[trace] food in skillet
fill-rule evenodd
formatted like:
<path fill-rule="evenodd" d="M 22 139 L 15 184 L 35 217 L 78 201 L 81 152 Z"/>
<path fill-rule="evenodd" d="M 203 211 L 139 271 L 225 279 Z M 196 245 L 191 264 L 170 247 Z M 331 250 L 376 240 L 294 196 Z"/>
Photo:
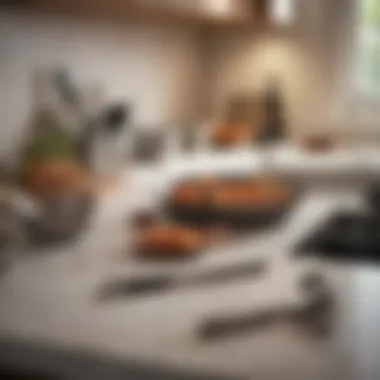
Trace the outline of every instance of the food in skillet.
<path fill-rule="evenodd" d="M 260 208 L 265 207 L 271 207 L 282 206 L 288 203 L 292 198 L 292 190 L 286 185 L 275 181 L 263 179 L 264 180 L 252 180 L 245 183 L 227 184 L 222 185 L 216 188 L 213 193 L 213 202 L 216 207 L 229 208 L 235 208 L 256 207 Z"/>

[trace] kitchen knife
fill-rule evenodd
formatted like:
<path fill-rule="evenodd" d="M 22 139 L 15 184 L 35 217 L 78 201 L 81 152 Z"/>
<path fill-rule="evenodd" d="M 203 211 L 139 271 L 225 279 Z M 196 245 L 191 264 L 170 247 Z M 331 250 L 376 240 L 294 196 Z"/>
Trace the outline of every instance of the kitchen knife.
<path fill-rule="evenodd" d="M 108 283 L 102 288 L 100 293 L 102 298 L 116 298 L 128 296 L 135 296 L 159 293 L 165 291 L 191 287 L 204 286 L 239 280 L 260 275 L 265 269 L 265 263 L 258 261 L 253 262 L 247 262 L 232 266 L 213 269 L 196 274 L 187 275 L 182 277 L 176 276 L 163 276 L 141 277 L 133 279 L 119 279 L 113 280 Z"/>

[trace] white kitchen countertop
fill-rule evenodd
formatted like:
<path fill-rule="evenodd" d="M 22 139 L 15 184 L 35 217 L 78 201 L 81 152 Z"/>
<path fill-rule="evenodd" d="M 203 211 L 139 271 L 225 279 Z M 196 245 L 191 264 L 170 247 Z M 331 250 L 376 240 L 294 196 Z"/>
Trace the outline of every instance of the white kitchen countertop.
<path fill-rule="evenodd" d="M 221 151 L 205 150 L 185 154 L 175 153 L 169 155 L 159 162 L 151 166 L 151 170 L 146 170 L 145 175 L 152 178 L 152 183 L 167 184 L 181 177 L 189 177 L 202 175 L 206 176 L 224 174 L 252 175 L 264 173 L 270 173 L 290 176 L 301 179 L 324 178 L 334 179 L 350 178 L 355 180 L 364 176 L 371 177 L 380 174 L 380 151 L 372 147 L 341 148 L 325 153 L 310 153 L 295 145 L 281 143 L 265 146 L 258 146 L 241 149 Z M 140 176 L 143 171 L 137 170 Z"/>
<path fill-rule="evenodd" d="M 350 365 L 355 364 L 355 371 L 367 370 L 368 365 L 380 372 L 380 366 L 373 355 L 357 355 L 357 347 L 368 345 L 372 350 L 380 348 L 377 342 L 380 332 L 373 320 L 369 322 L 363 299 L 369 301 L 376 294 L 365 285 L 369 280 L 371 289 L 380 283 L 380 271 L 376 268 L 352 267 L 323 264 L 313 260 L 295 261 L 290 255 L 293 243 L 335 209 L 342 207 L 357 207 L 360 203 L 357 191 L 336 192 L 329 190 L 306 193 L 292 212 L 277 229 L 250 236 L 242 241 L 232 241 L 222 246 L 212 248 L 194 261 L 178 264 L 159 264 L 137 262 L 129 255 L 124 221 L 127 214 L 138 205 L 151 197 L 151 192 L 144 193 L 132 185 L 103 199 L 98 216 L 80 240 L 70 246 L 39 253 L 28 253 L 14 258 L 12 267 L 0 280 L 0 335 L 10 338 L 41 342 L 64 348 L 76 348 L 90 353 L 107 355 L 121 359 L 134 359 L 181 368 L 203 370 L 262 379 L 336 379 L 338 373 L 352 374 Z M 340 315 L 341 322 L 333 339 L 326 342 L 314 342 L 295 335 L 286 329 L 271 329 L 228 339 L 214 344 L 199 343 L 195 328 L 204 318 L 215 314 L 263 307 L 287 300 L 297 302 L 301 299 L 293 280 L 306 269 L 321 269 L 333 286 L 338 305 L 347 310 Z M 193 273 L 206 268 L 217 267 L 263 257 L 268 260 L 269 275 L 261 279 L 245 280 L 199 289 L 184 289 L 136 300 L 124 300 L 102 304 L 96 300 L 96 291 L 105 281 L 121 275 L 126 277 L 150 273 Z M 371 310 L 372 316 L 380 313 L 380 306 L 374 305 Z M 351 364 L 342 365 L 349 358 Z"/>

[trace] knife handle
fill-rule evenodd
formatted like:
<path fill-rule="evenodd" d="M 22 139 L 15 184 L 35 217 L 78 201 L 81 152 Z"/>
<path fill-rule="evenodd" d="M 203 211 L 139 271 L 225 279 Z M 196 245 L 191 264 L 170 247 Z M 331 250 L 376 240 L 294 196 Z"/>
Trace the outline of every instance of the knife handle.
<path fill-rule="evenodd" d="M 175 281 L 168 277 L 150 277 L 148 278 L 140 278 L 128 280 L 123 279 L 121 280 L 116 280 L 105 285 L 101 292 L 102 298 L 110 299 L 117 298 L 132 296 L 138 296 L 147 295 L 151 293 L 162 292 L 167 290 L 171 288 L 175 285 Z"/>
<path fill-rule="evenodd" d="M 200 337 L 205 340 L 212 340 L 229 336 L 241 334 L 245 332 L 264 327 L 272 324 L 278 320 L 283 314 L 280 310 L 269 310 L 259 312 L 253 311 L 244 315 L 214 317 L 201 324 L 199 331 Z"/>

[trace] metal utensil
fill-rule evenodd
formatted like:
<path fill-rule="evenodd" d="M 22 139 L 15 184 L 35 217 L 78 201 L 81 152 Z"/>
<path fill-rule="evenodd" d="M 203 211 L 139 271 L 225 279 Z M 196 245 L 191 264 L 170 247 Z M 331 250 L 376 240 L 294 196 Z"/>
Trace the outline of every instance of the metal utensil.
<path fill-rule="evenodd" d="M 132 279 L 121 279 L 113 280 L 103 286 L 100 292 L 101 298 L 105 299 L 152 294 L 170 290 L 177 290 L 183 288 L 205 286 L 227 282 L 240 280 L 246 278 L 258 276 L 265 271 L 265 263 L 258 261 L 251 261 L 232 266 L 213 269 L 196 274 L 193 274 L 181 277 L 175 276 L 167 276 L 143 277 Z"/>

